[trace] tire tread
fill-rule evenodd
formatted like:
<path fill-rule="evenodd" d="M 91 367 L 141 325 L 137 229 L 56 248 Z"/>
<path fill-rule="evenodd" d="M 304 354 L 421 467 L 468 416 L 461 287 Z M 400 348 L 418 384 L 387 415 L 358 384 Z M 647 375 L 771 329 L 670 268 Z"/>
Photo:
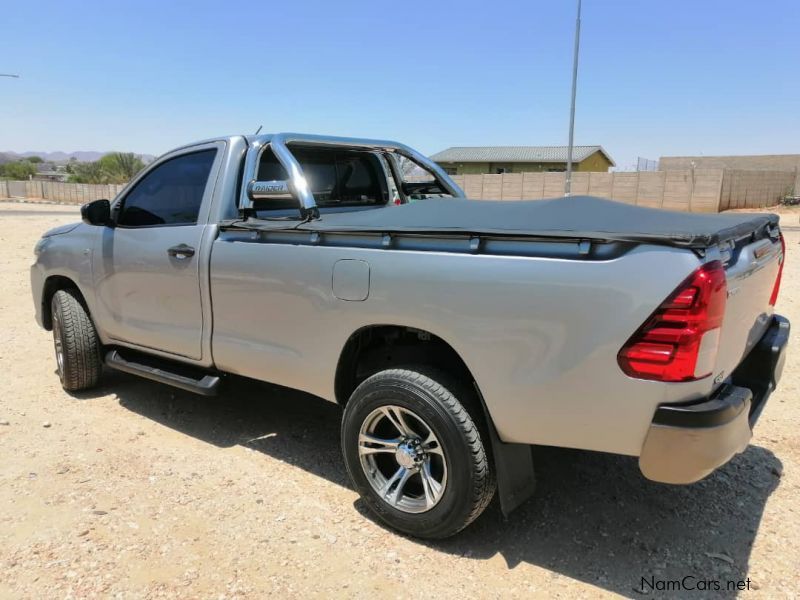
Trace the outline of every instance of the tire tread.
<path fill-rule="evenodd" d="M 102 367 L 100 343 L 93 322 L 74 290 L 65 289 L 55 292 L 52 302 L 52 311 L 57 311 L 61 327 L 64 362 L 62 386 L 69 391 L 78 391 L 88 389 L 95 386 L 100 378 Z"/>

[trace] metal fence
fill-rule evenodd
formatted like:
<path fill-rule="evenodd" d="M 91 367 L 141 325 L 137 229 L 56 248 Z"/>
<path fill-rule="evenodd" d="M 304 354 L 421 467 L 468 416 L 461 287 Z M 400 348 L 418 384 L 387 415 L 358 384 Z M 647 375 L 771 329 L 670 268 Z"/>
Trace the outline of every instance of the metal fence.
<path fill-rule="evenodd" d="M 657 160 L 653 160 L 642 157 L 637 157 L 637 164 L 636 171 L 657 171 L 659 166 L 659 162 Z"/>

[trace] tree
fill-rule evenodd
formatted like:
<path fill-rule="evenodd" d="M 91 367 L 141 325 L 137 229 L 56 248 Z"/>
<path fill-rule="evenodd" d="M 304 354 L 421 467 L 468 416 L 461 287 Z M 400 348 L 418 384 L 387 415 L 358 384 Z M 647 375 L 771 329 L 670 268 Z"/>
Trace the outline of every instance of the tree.
<path fill-rule="evenodd" d="M 132 153 L 111 153 L 94 162 L 83 162 L 71 161 L 67 166 L 67 172 L 71 174 L 70 182 L 100 184 L 116 184 L 127 183 L 145 166 L 142 160 Z"/>
<path fill-rule="evenodd" d="M 77 183 L 90 183 L 95 184 L 106 183 L 103 171 L 98 161 L 94 162 L 72 162 L 67 170 L 71 175 L 68 182 Z"/>
<path fill-rule="evenodd" d="M 129 181 L 145 166 L 142 160 L 132 153 L 125 153 L 115 152 L 103 156 L 98 162 L 107 179 L 106 183 L 125 183 Z"/>
<path fill-rule="evenodd" d="M 30 156 L 25 159 L 26 160 L 31 163 L 36 164 L 44 162 L 44 160 L 39 156 Z"/>
<path fill-rule="evenodd" d="M 23 160 L 21 161 L 13 162 L 3 165 L 3 175 L 9 179 L 22 180 L 28 179 L 37 172 L 36 166 L 30 162 Z"/>

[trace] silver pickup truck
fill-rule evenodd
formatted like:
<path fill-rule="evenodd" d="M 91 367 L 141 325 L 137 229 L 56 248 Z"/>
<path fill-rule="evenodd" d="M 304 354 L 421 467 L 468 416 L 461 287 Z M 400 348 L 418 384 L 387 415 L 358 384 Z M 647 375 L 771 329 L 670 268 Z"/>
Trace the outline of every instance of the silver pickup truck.
<path fill-rule="evenodd" d="M 751 214 L 695 215 L 637 207 L 591 197 L 573 197 L 540 201 L 491 202 L 470 200 L 438 166 L 406 146 L 395 142 L 289 134 L 226 137 L 184 146 L 159 158 L 138 175 L 113 202 L 98 200 L 82 207 L 83 222 L 49 230 L 36 245 L 31 277 L 36 319 L 53 334 L 59 376 L 66 391 L 78 391 L 97 385 L 103 365 L 201 394 L 216 394 L 231 373 L 299 389 L 343 406 L 341 445 L 353 486 L 379 518 L 402 532 L 437 539 L 462 530 L 482 512 L 497 491 L 502 511 L 510 512 L 534 491 L 531 445 L 540 444 L 637 456 L 645 478 L 682 485 L 705 477 L 747 446 L 754 425 L 782 373 L 790 323 L 774 313 L 785 254 L 776 215 Z"/>

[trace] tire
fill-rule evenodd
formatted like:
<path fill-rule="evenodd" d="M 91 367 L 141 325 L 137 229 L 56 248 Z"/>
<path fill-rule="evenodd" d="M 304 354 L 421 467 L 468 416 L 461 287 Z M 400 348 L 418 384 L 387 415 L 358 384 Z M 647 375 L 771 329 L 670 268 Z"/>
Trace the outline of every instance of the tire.
<path fill-rule="evenodd" d="M 496 484 L 483 436 L 464 404 L 475 406 L 474 392 L 440 372 L 422 367 L 383 370 L 363 381 L 353 393 L 345 408 L 341 432 L 344 459 L 354 487 L 374 514 L 390 527 L 419 538 L 439 539 L 451 536 L 466 527 L 482 513 L 494 495 Z"/>
<path fill-rule="evenodd" d="M 94 326 L 77 293 L 71 290 L 60 290 L 54 294 L 51 304 L 54 344 L 59 377 L 63 388 L 68 391 L 80 391 L 94 387 L 98 382 L 102 369 L 102 364 L 100 356 L 101 346 Z"/>

